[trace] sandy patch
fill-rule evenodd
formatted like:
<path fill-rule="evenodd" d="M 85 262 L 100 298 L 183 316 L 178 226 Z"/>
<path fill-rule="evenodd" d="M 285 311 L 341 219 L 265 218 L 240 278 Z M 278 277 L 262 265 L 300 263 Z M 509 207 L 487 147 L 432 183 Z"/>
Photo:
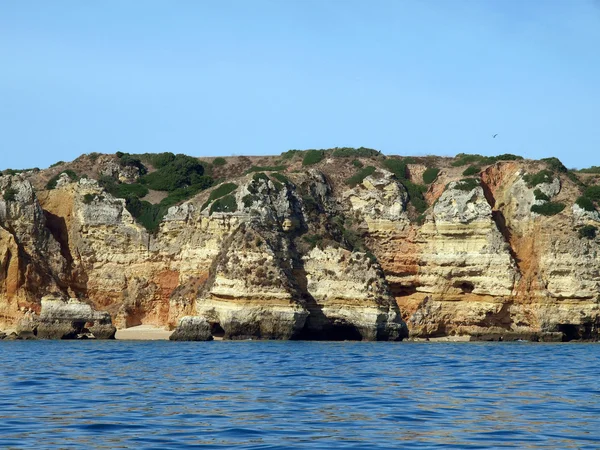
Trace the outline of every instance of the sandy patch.
<path fill-rule="evenodd" d="M 163 328 L 150 325 L 141 325 L 137 326 L 124 329 L 120 329 L 116 331 L 115 339 L 120 340 L 168 340 L 173 331 L 168 331 Z"/>

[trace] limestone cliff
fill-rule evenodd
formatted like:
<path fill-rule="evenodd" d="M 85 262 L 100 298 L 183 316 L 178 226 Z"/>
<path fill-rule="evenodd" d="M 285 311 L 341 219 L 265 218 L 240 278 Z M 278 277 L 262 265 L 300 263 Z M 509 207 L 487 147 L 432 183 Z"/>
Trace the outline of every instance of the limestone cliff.
<path fill-rule="evenodd" d="M 427 157 L 404 162 L 402 158 L 359 154 L 355 159 L 336 157 L 335 151 L 324 151 L 322 160 L 303 166 L 301 154 L 286 158 L 229 158 L 226 166 L 214 166 L 212 176 L 222 181 L 164 210 L 155 229 L 147 229 L 132 212 L 129 201 L 111 194 L 106 179 L 125 187 L 134 186 L 152 166 L 124 166 L 113 155 L 84 156 L 61 167 L 0 176 L 0 328 L 12 328 L 27 315 L 42 313 L 42 296 L 65 300 L 72 298 L 96 311 L 105 311 L 118 328 L 149 324 L 174 328 L 179 322 L 203 332 L 180 331 L 179 338 L 197 333 L 205 339 L 208 326 L 212 335 L 228 338 L 398 340 L 408 337 L 470 336 L 474 338 L 596 339 L 600 322 L 599 240 L 594 236 L 600 221 L 594 198 L 585 204 L 578 198 L 595 183 L 593 176 L 577 175 L 549 161 L 530 161 L 513 158 L 481 159 L 468 176 L 460 159 Z M 148 204 L 161 202 L 164 193 L 145 190 Z M 68 169 L 78 173 L 79 180 L 69 175 Z M 436 176 L 424 184 L 429 172 Z"/>

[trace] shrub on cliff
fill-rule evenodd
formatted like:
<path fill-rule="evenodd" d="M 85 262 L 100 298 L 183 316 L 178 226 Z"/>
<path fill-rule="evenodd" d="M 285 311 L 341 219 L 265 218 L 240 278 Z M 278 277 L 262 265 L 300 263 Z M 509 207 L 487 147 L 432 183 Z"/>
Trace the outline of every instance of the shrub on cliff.
<path fill-rule="evenodd" d="M 455 189 L 468 192 L 480 186 L 480 182 L 478 179 L 474 178 L 465 178 L 456 183 L 455 187 L 454 185 L 454 189 Z"/>
<path fill-rule="evenodd" d="M 6 202 L 10 202 L 15 201 L 16 197 L 16 195 L 18 192 L 17 190 L 11 187 L 9 187 L 4 191 L 3 198 Z"/>
<path fill-rule="evenodd" d="M 424 172 L 422 177 L 425 184 L 431 184 L 437 177 L 441 169 L 437 168 L 427 168 Z"/>
<path fill-rule="evenodd" d="M 288 167 L 284 165 L 279 165 L 277 166 L 253 166 L 245 172 L 247 173 L 260 172 L 262 172 L 281 171 L 286 169 Z"/>
<path fill-rule="evenodd" d="M 210 214 L 213 214 L 215 212 L 235 212 L 237 209 L 237 204 L 234 195 L 227 195 L 215 200 L 211 205 L 210 210 Z"/>
<path fill-rule="evenodd" d="M 587 211 L 595 211 L 596 209 L 594 203 L 588 198 L 584 196 L 579 196 L 581 197 L 578 197 L 575 203 L 581 208 Z"/>
<path fill-rule="evenodd" d="M 597 232 L 598 228 L 592 225 L 586 225 L 584 226 L 578 230 L 579 236 L 580 238 L 595 239 Z"/>
<path fill-rule="evenodd" d="M 218 158 L 214 158 L 212 162 L 213 166 L 218 167 L 223 166 L 227 164 L 227 160 L 225 158 L 221 157 L 216 157 Z"/>
<path fill-rule="evenodd" d="M 46 189 L 51 190 L 56 188 L 56 185 L 60 177 L 63 173 L 68 175 L 69 178 L 74 181 L 78 180 L 79 178 L 75 172 L 71 170 L 65 170 L 51 178 L 47 183 L 46 185 Z"/>
<path fill-rule="evenodd" d="M 554 202 L 549 202 L 539 205 L 532 205 L 530 210 L 535 213 L 546 216 L 552 216 L 557 214 L 564 210 L 566 205 L 562 203 Z"/>
<path fill-rule="evenodd" d="M 406 171 L 407 167 L 407 163 L 403 160 L 391 158 L 387 158 L 383 162 L 384 167 L 395 175 L 397 179 L 404 180 L 407 176 Z"/>
<path fill-rule="evenodd" d="M 540 184 L 548 183 L 552 183 L 554 179 L 553 173 L 550 171 L 545 169 L 533 174 L 524 174 L 523 179 L 529 188 L 532 188 Z"/>
<path fill-rule="evenodd" d="M 481 170 L 481 167 L 472 165 L 463 171 L 462 175 L 467 177 L 478 174 Z"/>
<path fill-rule="evenodd" d="M 127 153 L 118 152 L 119 160 L 119 165 L 122 167 L 134 167 L 138 168 L 140 176 L 147 173 L 147 169 L 141 162 L 140 158 L 133 156 Z"/>
<path fill-rule="evenodd" d="M 308 166 L 316 164 L 320 162 L 324 159 L 324 151 L 320 150 L 308 150 L 305 154 L 302 164 L 304 166 Z"/>
<path fill-rule="evenodd" d="M 535 189 L 534 191 L 534 195 L 536 200 L 549 201 L 550 199 L 550 197 L 545 194 L 539 189 Z"/>
<path fill-rule="evenodd" d="M 377 151 L 378 150 L 362 147 L 357 148 L 345 147 L 333 149 L 332 156 L 339 158 L 351 158 L 366 157 L 364 158 L 381 156 L 381 152 Z"/>
<path fill-rule="evenodd" d="M 423 185 L 413 183 L 408 180 L 402 180 L 401 183 L 403 184 L 407 191 L 409 199 L 409 203 L 412 204 L 416 211 L 420 214 L 424 213 L 428 207 L 427 201 L 425 199 L 424 194 L 427 190 L 427 187 Z"/>
<path fill-rule="evenodd" d="M 162 191 L 173 191 L 179 188 L 190 186 L 199 182 L 204 173 L 204 168 L 200 162 L 195 158 L 182 154 L 178 154 L 169 162 L 155 171 L 140 178 L 140 182 L 147 185 L 150 189 Z"/>
<path fill-rule="evenodd" d="M 584 173 L 596 174 L 600 174 L 600 166 L 590 166 L 592 167 L 580 169 L 579 172 Z"/>
<path fill-rule="evenodd" d="M 376 168 L 372 166 L 368 166 L 362 169 L 361 169 L 355 174 L 346 180 L 345 182 L 348 186 L 353 187 L 363 182 L 366 177 L 371 175 L 375 172 Z"/>
<path fill-rule="evenodd" d="M 591 200 L 598 201 L 600 201 L 600 186 L 591 186 L 584 190 L 584 196 Z"/>

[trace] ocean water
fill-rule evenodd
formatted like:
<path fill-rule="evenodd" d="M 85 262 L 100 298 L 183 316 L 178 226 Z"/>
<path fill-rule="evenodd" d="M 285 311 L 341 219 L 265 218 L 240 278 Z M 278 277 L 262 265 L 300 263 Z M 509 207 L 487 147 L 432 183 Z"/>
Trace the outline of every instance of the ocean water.
<path fill-rule="evenodd" d="M 0 346 L 0 448 L 155 448 L 260 449 L 306 448 L 375 449 L 410 448 L 600 448 L 600 344 L 460 343 L 262 342 L 211 342 L 207 343 L 96 341 L 1 341 Z"/>

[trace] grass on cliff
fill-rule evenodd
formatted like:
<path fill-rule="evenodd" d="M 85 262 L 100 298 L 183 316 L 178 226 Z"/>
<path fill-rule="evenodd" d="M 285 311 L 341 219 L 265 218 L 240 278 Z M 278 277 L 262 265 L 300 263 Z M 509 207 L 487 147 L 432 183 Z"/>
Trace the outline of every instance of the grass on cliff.
<path fill-rule="evenodd" d="M 596 226 L 590 225 L 586 225 L 584 226 L 578 230 L 579 237 L 582 238 L 586 238 L 591 240 L 596 238 L 598 229 Z"/>
<path fill-rule="evenodd" d="M 468 192 L 480 186 L 480 180 L 476 178 L 464 178 L 466 179 L 462 179 L 455 184 L 454 189 L 455 189 Z"/>
<path fill-rule="evenodd" d="M 321 150 L 309 150 L 305 152 L 305 154 L 302 163 L 303 166 L 307 166 L 314 165 L 320 162 L 324 159 L 325 155 L 325 151 Z"/>
<path fill-rule="evenodd" d="M 18 192 L 17 190 L 11 187 L 9 187 L 4 191 L 3 198 L 6 202 L 10 202 L 15 201 L 16 197 L 16 195 Z"/>
<path fill-rule="evenodd" d="M 521 160 L 524 158 L 518 155 L 510 154 L 503 154 L 496 156 L 487 157 L 482 155 L 476 154 L 467 154 L 461 153 L 456 155 L 455 160 L 451 164 L 451 166 L 456 167 L 464 166 L 469 164 L 490 165 L 495 163 L 499 161 L 508 161 Z"/>

